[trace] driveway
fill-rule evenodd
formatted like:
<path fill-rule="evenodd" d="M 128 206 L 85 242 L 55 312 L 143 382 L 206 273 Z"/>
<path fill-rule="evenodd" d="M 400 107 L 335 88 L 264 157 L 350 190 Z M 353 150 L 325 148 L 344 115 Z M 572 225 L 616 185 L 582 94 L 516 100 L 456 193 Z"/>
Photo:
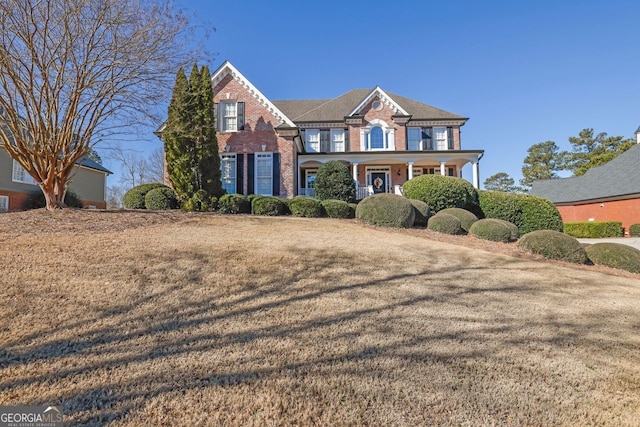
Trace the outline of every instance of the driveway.
<path fill-rule="evenodd" d="M 590 238 L 583 238 L 577 239 L 582 243 L 587 243 L 591 244 L 603 242 L 608 242 L 625 244 L 633 247 L 640 250 L 640 237 L 628 237 L 626 238 L 600 238 L 596 239 Z"/>

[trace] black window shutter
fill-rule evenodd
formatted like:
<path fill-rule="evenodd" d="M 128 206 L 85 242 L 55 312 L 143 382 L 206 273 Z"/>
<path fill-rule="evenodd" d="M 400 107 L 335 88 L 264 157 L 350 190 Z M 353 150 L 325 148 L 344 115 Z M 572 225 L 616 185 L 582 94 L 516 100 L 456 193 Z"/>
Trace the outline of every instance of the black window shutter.
<path fill-rule="evenodd" d="M 247 195 L 254 194 L 254 175 L 255 177 L 254 168 L 254 162 L 255 154 L 250 152 L 247 156 Z"/>
<path fill-rule="evenodd" d="M 349 129 L 345 129 L 344 134 L 345 148 L 345 152 L 349 152 L 350 150 L 350 142 L 349 133 Z"/>
<path fill-rule="evenodd" d="M 273 171 L 273 196 L 280 196 L 280 180 L 281 175 L 280 166 L 280 153 L 273 153 L 273 159 L 272 163 Z"/>
<path fill-rule="evenodd" d="M 327 153 L 327 152 L 331 152 L 330 141 L 330 131 L 331 130 L 328 129 L 324 130 L 320 130 L 320 152 Z"/>
<path fill-rule="evenodd" d="M 236 193 L 241 194 L 243 194 L 243 182 L 244 160 L 244 155 L 242 154 L 237 154 L 236 156 L 236 160 L 237 164 L 236 165 L 237 169 L 236 174 Z"/>
<path fill-rule="evenodd" d="M 433 150 L 433 148 L 432 128 L 428 127 L 429 128 L 424 128 L 422 129 L 423 137 L 424 138 L 426 142 L 425 146 L 427 146 L 423 149 L 429 150 Z"/>
<path fill-rule="evenodd" d="M 219 103 L 214 103 L 214 129 L 218 130 L 218 124 L 219 118 L 218 114 L 219 110 Z"/>
<path fill-rule="evenodd" d="M 450 150 L 454 149 L 453 132 L 453 128 L 451 127 L 447 127 L 447 133 L 448 145 L 448 149 Z"/>
<path fill-rule="evenodd" d="M 238 130 L 244 130 L 245 124 L 245 117 L 244 102 L 238 102 L 237 105 L 237 122 Z"/>

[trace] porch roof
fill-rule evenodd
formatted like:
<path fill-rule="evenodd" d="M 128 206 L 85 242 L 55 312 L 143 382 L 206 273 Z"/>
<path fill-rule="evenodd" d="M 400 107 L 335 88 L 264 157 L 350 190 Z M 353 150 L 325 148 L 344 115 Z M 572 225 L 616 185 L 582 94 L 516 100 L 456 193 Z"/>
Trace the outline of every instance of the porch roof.
<path fill-rule="evenodd" d="M 463 165 L 469 162 L 478 162 L 484 154 L 484 150 L 444 150 L 442 151 L 370 151 L 348 152 L 316 153 L 299 153 L 298 164 L 301 165 L 311 162 L 324 163 L 330 160 L 342 160 L 350 163 L 371 164 L 405 163 L 426 164 L 430 162 L 438 162 L 452 163 Z"/>

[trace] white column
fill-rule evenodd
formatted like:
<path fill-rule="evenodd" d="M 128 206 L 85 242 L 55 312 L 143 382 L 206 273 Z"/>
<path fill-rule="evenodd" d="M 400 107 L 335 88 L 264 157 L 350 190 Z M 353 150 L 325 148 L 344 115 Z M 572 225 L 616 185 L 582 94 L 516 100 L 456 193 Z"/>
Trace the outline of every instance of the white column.
<path fill-rule="evenodd" d="M 446 173 L 445 162 L 440 162 L 440 166 L 441 174 L 442 176 L 446 176 Z"/>
<path fill-rule="evenodd" d="M 477 162 L 472 162 L 473 182 L 473 184 L 474 188 L 478 189 L 479 187 L 479 163 Z"/>
<path fill-rule="evenodd" d="M 408 162 L 408 178 L 409 180 L 413 178 L 413 168 L 414 162 Z"/>
<path fill-rule="evenodd" d="M 358 186 L 358 163 L 353 163 L 352 165 L 353 167 L 352 171 L 354 182 L 355 180 L 356 186 L 357 188 Z"/>

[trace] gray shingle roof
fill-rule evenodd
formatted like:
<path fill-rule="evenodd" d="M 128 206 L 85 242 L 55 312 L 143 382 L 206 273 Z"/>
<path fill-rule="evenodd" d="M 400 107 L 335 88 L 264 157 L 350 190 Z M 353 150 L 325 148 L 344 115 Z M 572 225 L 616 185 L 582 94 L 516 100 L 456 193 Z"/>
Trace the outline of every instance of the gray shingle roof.
<path fill-rule="evenodd" d="M 112 174 L 114 173 L 110 171 L 100 164 L 86 157 L 82 157 L 75 163 L 77 164 L 85 167 L 103 172 L 107 174 Z"/>
<path fill-rule="evenodd" d="M 355 89 L 333 99 L 313 100 L 296 100 L 274 101 L 272 103 L 294 122 L 337 121 L 341 121 L 368 95 L 372 92 L 372 89 Z M 414 100 L 387 92 L 388 95 L 399 105 L 412 115 L 412 119 L 466 119 L 465 117 L 442 110 Z"/>
<path fill-rule="evenodd" d="M 584 176 L 567 178 L 537 181 L 533 183 L 531 193 L 548 199 L 555 203 L 567 203 L 619 197 L 636 194 L 640 194 L 640 144 L 631 148 L 606 164 L 589 169 Z"/>

